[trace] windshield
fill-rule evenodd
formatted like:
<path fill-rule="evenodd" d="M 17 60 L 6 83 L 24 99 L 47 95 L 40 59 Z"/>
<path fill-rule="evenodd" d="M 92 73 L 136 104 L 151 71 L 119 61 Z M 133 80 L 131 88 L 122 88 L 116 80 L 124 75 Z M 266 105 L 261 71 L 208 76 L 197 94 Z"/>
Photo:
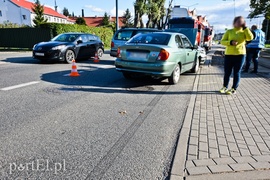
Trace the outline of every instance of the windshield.
<path fill-rule="evenodd" d="M 137 35 L 131 39 L 128 43 L 134 43 L 151 44 L 168 45 L 168 43 L 170 39 L 171 35 L 167 34 L 156 33 L 153 33 L 149 34 L 141 34 Z"/>
<path fill-rule="evenodd" d="M 65 42 L 73 42 L 81 35 L 79 34 L 61 34 L 52 39 L 52 41 Z"/>
<path fill-rule="evenodd" d="M 127 31 L 129 30 L 125 30 L 123 31 L 119 31 L 116 35 L 114 39 L 117 40 L 122 40 L 127 41 L 132 37 L 133 31 L 134 30 Z"/>

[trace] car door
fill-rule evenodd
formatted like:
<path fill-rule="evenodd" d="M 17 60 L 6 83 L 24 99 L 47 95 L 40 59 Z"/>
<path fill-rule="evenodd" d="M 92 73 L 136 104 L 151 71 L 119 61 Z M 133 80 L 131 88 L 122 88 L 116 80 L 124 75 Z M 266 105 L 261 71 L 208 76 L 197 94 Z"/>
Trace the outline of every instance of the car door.
<path fill-rule="evenodd" d="M 178 48 L 176 54 L 178 58 L 177 57 L 178 62 L 176 63 L 181 62 L 181 64 L 185 64 L 186 62 L 186 53 L 185 49 L 183 45 L 183 43 L 179 35 L 176 35 L 175 38 L 176 47 Z"/>
<path fill-rule="evenodd" d="M 87 36 L 88 35 L 81 35 L 78 40 L 77 42 L 80 41 L 80 42 L 77 46 L 77 48 L 79 48 L 78 54 L 78 58 L 84 58 L 88 57 L 90 58 L 89 44 L 89 40 Z"/>
<path fill-rule="evenodd" d="M 98 43 L 100 42 L 97 41 L 97 37 L 93 35 L 88 35 L 89 43 L 89 49 L 90 57 L 96 56 L 95 55 L 96 51 L 97 53 L 98 47 Z"/>
<path fill-rule="evenodd" d="M 196 49 L 194 49 L 192 44 L 191 44 L 189 40 L 186 36 L 182 35 L 181 37 L 186 54 L 186 61 L 183 68 L 185 71 L 189 70 L 193 67 L 196 54 Z"/>

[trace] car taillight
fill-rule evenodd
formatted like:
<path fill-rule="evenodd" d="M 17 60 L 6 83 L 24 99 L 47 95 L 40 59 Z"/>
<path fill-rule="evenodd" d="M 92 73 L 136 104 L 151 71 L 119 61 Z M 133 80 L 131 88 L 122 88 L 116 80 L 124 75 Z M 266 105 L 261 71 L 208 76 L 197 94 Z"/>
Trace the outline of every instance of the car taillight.
<path fill-rule="evenodd" d="M 114 42 L 111 42 L 111 48 L 115 47 L 114 46 Z"/>
<path fill-rule="evenodd" d="M 161 50 L 160 51 L 160 52 L 158 56 L 158 60 L 165 61 L 169 58 L 169 52 L 163 49 Z"/>
<path fill-rule="evenodd" d="M 120 58 L 121 58 L 121 51 L 119 47 L 117 50 L 117 57 Z"/>

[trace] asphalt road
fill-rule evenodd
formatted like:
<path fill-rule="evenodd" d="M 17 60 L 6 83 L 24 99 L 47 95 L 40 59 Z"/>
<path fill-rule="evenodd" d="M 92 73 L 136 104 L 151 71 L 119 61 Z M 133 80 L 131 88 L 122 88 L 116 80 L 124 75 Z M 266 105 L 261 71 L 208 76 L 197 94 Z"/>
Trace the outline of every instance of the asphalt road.
<path fill-rule="evenodd" d="M 186 73 L 181 76 L 181 81 L 178 85 L 170 86 L 166 80 L 160 82 L 145 78 L 139 78 L 131 81 L 123 78 L 121 74 L 113 68 L 114 59 L 107 55 L 97 64 L 90 60 L 77 63 L 81 77 L 67 77 L 72 65 L 62 63 L 42 64 L 31 58 L 31 53 L 25 52 L 0 52 L 0 70 L 1 74 L 0 85 L 0 179 L 126 179 L 164 179 L 168 176 L 176 142 L 190 97 L 195 75 Z"/>

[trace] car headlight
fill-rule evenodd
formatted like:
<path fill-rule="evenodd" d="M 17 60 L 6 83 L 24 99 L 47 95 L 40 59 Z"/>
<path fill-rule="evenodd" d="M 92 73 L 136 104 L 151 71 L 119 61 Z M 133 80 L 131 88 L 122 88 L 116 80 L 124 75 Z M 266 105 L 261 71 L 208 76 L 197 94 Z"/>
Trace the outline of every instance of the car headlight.
<path fill-rule="evenodd" d="M 58 45 L 60 46 L 56 46 L 51 49 L 53 50 L 60 50 L 66 47 L 66 45 Z"/>
<path fill-rule="evenodd" d="M 37 44 L 36 43 L 33 47 L 33 51 L 34 50 Z"/>

